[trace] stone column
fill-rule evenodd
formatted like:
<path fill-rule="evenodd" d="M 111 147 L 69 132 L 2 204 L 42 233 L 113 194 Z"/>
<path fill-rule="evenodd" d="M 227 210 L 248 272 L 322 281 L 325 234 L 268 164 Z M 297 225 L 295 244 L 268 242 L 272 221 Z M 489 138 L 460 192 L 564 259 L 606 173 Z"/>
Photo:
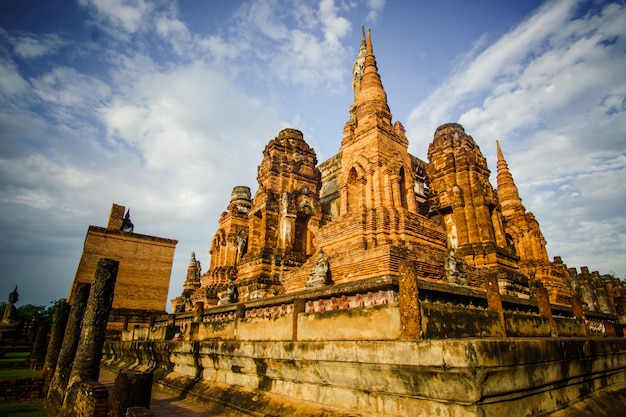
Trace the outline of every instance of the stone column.
<path fill-rule="evenodd" d="M 402 193 L 400 189 L 403 184 L 400 184 L 400 176 L 393 174 L 387 176 L 390 182 L 392 197 L 392 201 L 393 207 L 398 208 L 402 208 Z"/>
<path fill-rule="evenodd" d="M 71 415 L 80 384 L 84 381 L 97 381 L 99 376 L 99 368 L 105 337 L 107 322 L 112 304 L 119 263 L 115 260 L 103 258 L 99 260 L 96 269 L 94 281 L 92 285 L 84 315 L 82 328 L 74 362 L 71 370 L 63 404 L 61 416 Z"/>
<path fill-rule="evenodd" d="M 153 380 L 153 372 L 144 372 L 129 370 L 120 370 L 116 376 L 111 397 L 110 417 L 126 417 L 127 409 L 131 407 L 142 407 L 149 408 L 151 399 L 151 392 Z"/>
<path fill-rule="evenodd" d="M 62 343 L 59 354 L 51 380 L 48 387 L 48 391 L 43 393 L 47 396 L 44 405 L 47 415 L 57 415 L 60 410 L 72 363 L 73 362 L 79 338 L 84 310 L 86 305 L 91 285 L 87 283 L 80 283 L 76 287 Z"/>
<path fill-rule="evenodd" d="M 200 323 L 203 321 L 204 309 L 204 303 L 202 302 L 196 302 L 193 306 L 193 322 L 196 323 Z"/>
<path fill-rule="evenodd" d="M 91 285 L 87 283 L 79 283 L 75 290 L 73 303 L 71 307 L 58 357 L 50 387 L 58 387 L 61 391 L 65 389 L 67 385 L 67 380 L 72 363 L 74 359 L 76 350 L 80 336 L 83 315 L 89 295 Z"/>
<path fill-rule="evenodd" d="M 375 168 L 370 178 L 372 182 L 374 199 L 374 204 L 373 208 L 379 208 L 382 204 L 382 199 L 384 196 L 384 191 L 382 184 L 380 170 Z"/>
<path fill-rule="evenodd" d="M 418 294 L 417 275 L 413 262 L 405 261 L 399 265 L 399 302 L 400 312 L 401 338 L 405 340 L 420 339 L 422 335 L 420 309 Z"/>
<path fill-rule="evenodd" d="M 499 293 L 498 277 L 497 273 L 487 273 L 485 282 L 488 307 L 488 311 L 493 311 L 498 313 L 500 319 L 500 323 L 503 337 L 507 337 L 507 333 L 506 322 L 500 292 Z"/>
<path fill-rule="evenodd" d="M 293 317 L 292 326 L 292 341 L 298 341 L 298 317 L 300 313 L 304 313 L 306 304 L 304 300 L 300 299 L 294 299 Z"/>
<path fill-rule="evenodd" d="M 31 370 L 42 369 L 44 362 L 46 354 L 46 348 L 48 344 L 48 334 L 49 326 L 48 322 L 40 321 L 39 322 L 37 327 L 37 331 L 30 357 L 30 364 L 29 366 Z"/>
<path fill-rule="evenodd" d="M 361 209 L 361 213 L 365 213 L 366 217 L 365 225 L 367 225 L 365 231 L 365 236 L 368 246 L 373 239 L 373 227 L 376 223 L 375 214 L 375 210 L 373 210 L 376 206 L 376 197 L 374 179 L 374 171 L 368 168 L 364 172 L 362 180 L 363 184 L 359 183 L 359 192 L 364 193 L 365 204 Z"/>
<path fill-rule="evenodd" d="M 542 317 L 548 318 L 551 330 L 551 334 L 554 338 L 558 336 L 558 332 L 550 304 L 549 297 L 548 293 L 546 289 L 540 281 L 536 281 L 535 284 L 536 285 L 534 290 L 537 299 L 537 303 L 539 311 L 539 315 Z"/>
<path fill-rule="evenodd" d="M 54 314 L 52 329 L 42 372 L 44 379 L 44 393 L 47 392 L 49 384 L 55 370 L 68 320 L 70 310 L 70 306 L 66 301 L 62 301 L 57 304 Z"/>

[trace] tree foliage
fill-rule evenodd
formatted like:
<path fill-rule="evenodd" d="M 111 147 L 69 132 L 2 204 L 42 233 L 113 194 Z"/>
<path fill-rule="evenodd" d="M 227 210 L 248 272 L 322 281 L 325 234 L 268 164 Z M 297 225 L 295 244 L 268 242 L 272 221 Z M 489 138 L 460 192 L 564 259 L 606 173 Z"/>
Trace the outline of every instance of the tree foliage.
<path fill-rule="evenodd" d="M 48 307 L 40 305 L 27 304 L 17 307 L 16 308 L 16 315 L 15 319 L 24 322 L 28 322 L 34 319 L 40 322 L 47 322 L 51 324 L 54 313 L 59 303 L 66 300 L 64 299 L 57 299 L 59 300 L 52 301 Z M 4 312 L 7 305 L 7 302 L 0 302 L 0 312 Z"/>

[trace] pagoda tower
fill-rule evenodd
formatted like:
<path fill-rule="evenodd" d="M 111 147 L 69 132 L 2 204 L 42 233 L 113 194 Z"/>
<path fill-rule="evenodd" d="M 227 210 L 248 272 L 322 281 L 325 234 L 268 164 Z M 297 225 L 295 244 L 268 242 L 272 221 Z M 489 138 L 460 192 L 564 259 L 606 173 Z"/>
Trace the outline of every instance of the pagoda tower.
<path fill-rule="evenodd" d="M 569 278 L 564 270 L 550 262 L 546 248 L 546 243 L 538 222 L 532 213 L 526 211 L 513 178 L 498 141 L 496 141 L 497 149 L 497 192 L 500 204 L 505 235 L 507 245 L 519 258 L 520 271 L 528 276 L 540 281 L 548 291 L 551 303 L 569 304 L 570 293 Z"/>
<path fill-rule="evenodd" d="M 193 302 L 203 302 L 205 306 L 218 304 L 220 297 L 220 293 L 225 291 L 230 278 L 236 278 L 236 265 L 247 249 L 248 227 L 248 213 L 251 207 L 251 192 L 248 186 L 234 186 L 231 195 L 231 199 L 226 211 L 222 212 L 218 224 L 218 229 L 213 238 L 209 252 L 211 256 L 209 268 L 201 277 L 201 286 L 192 296 Z"/>
<path fill-rule="evenodd" d="M 445 236 L 439 223 L 419 214 L 418 197 L 415 192 L 416 176 L 416 158 L 412 158 L 408 152 L 408 140 L 401 122 L 392 123 L 392 117 L 374 55 L 371 33 L 362 31 L 361 46 L 353 67 L 354 102 L 349 109 L 349 119 L 345 125 L 340 150 L 336 157 L 331 158 L 333 193 L 326 193 L 323 199 L 328 215 L 313 242 L 317 256 L 313 256 L 298 270 L 284 275 L 281 281 L 287 292 L 302 289 L 321 263 L 328 262 L 330 279 L 334 284 L 382 276 L 397 275 L 400 262 L 407 259 L 416 260 L 423 267 L 424 277 L 442 268 L 445 256 Z"/>
<path fill-rule="evenodd" d="M 239 293 L 239 301 L 265 297 L 282 293 L 281 276 L 302 265 L 315 251 L 313 241 L 322 217 L 322 209 L 319 199 L 321 184 L 321 174 L 317 167 L 317 160 L 315 152 L 304 140 L 302 133 L 295 129 L 288 128 L 283 130 L 265 147 L 257 178 L 259 187 L 252 202 L 248 216 L 247 249 L 237 264 L 237 279 L 235 284 Z"/>
<path fill-rule="evenodd" d="M 459 123 L 447 123 L 436 128 L 433 142 L 429 145 L 428 154 L 429 164 L 427 168 L 431 194 L 429 199 L 431 214 L 441 219 L 446 231 L 448 242 L 448 253 L 456 259 L 475 269 L 497 274 L 501 294 L 525 297 L 530 297 L 530 278 L 519 270 L 519 259 L 514 250 L 507 242 L 497 191 L 492 186 L 489 181 L 490 172 L 485 158 L 474 140 Z"/>
<path fill-rule="evenodd" d="M 172 311 L 178 312 L 191 311 L 193 307 L 192 297 L 201 286 L 201 266 L 200 261 L 197 260 L 195 256 L 195 252 L 192 252 L 188 266 L 185 281 L 183 285 L 183 291 L 181 295 L 172 300 Z"/>

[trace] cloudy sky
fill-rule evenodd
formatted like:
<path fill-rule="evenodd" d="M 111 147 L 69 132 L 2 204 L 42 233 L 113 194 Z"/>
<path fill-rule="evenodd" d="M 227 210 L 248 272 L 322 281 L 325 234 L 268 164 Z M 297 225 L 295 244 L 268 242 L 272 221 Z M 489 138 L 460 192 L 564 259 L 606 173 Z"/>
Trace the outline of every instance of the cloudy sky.
<path fill-rule="evenodd" d="M 375 55 L 394 119 L 406 125 L 411 152 L 424 160 L 436 126 L 448 122 L 460 122 L 479 144 L 491 167 L 495 186 L 495 140 L 499 139 L 527 210 L 534 212 L 548 242 L 549 256 L 560 255 L 570 268 L 588 265 L 591 269 L 626 277 L 626 8 L 623 1 L 492 1 L 274 0 L 223 1 L 209 0 L 67 0 L 63 1 L 25 0 L 0 5 L 0 295 L 4 301 L 15 284 L 19 285 L 20 303 L 45 304 L 66 296 L 75 273 L 88 225 L 106 226 L 112 203 L 129 206 L 136 233 L 178 239 L 169 298 L 180 294 L 190 254 L 194 250 L 204 269 L 210 264 L 208 252 L 220 212 L 226 208 L 234 185 L 247 185 L 256 191 L 256 169 L 261 161 L 263 147 L 285 127 L 298 128 L 317 153 L 320 163 L 338 151 L 352 98 L 350 69 L 359 49 L 361 25 L 371 28 Z"/>

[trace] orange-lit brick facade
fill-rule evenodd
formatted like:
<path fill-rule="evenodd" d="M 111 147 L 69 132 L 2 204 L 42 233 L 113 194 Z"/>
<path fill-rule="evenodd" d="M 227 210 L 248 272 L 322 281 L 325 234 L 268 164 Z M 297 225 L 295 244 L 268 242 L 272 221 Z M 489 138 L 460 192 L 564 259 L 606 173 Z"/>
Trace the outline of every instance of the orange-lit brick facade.
<path fill-rule="evenodd" d="M 119 269 L 114 293 L 113 308 L 109 317 L 108 332 L 113 335 L 136 324 L 149 322 L 150 317 L 165 313 L 176 240 L 144 235 L 122 230 L 124 222 L 124 207 L 114 203 L 107 227 L 89 226 L 83 250 L 74 281 L 68 296 L 68 302 L 72 303 L 73 293 L 78 283 L 92 283 L 98 259 L 107 258 L 119 261 Z"/>
<path fill-rule="evenodd" d="M 353 68 L 354 101 L 350 108 L 339 152 L 318 166 L 315 152 L 297 129 L 285 129 L 266 145 L 258 172 L 258 190 L 252 198 L 249 187 L 235 186 L 228 209 L 219 218 L 219 227 L 211 244 L 209 269 L 203 274 L 193 255 L 183 294 L 172 302 L 177 311 L 190 311 L 197 301 L 209 305 L 245 301 L 301 291 L 313 287 L 346 283 L 370 278 L 398 276 L 401 262 L 412 261 L 419 279 L 484 290 L 488 276 L 496 279 L 501 295 L 529 299 L 536 287 L 546 288 L 550 303 L 569 306 L 576 302 L 594 311 L 608 310 L 610 280 L 587 278 L 569 270 L 558 258 L 550 262 L 538 221 L 524 206 L 498 143 L 497 189 L 489 181 L 490 171 L 477 143 L 460 124 L 446 123 L 437 128 L 428 150 L 428 163 L 408 153 L 409 141 L 401 122 L 393 121 L 373 51 L 371 36 L 363 34 L 361 47 Z"/>

